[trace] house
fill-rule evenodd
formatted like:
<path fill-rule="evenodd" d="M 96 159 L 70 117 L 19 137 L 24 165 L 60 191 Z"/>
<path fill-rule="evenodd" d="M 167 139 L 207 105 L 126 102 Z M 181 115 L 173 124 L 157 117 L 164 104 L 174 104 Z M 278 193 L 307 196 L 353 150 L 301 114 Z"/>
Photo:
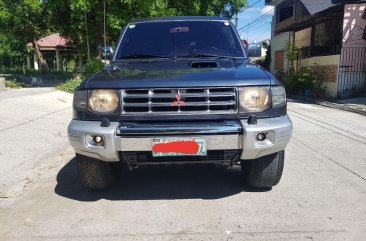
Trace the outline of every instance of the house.
<path fill-rule="evenodd" d="M 344 97 L 355 92 L 366 92 L 366 1 L 332 0 L 266 0 L 266 5 L 273 5 L 275 8 L 272 24 L 271 53 L 272 58 L 270 70 L 274 73 L 281 71 L 287 72 L 299 70 L 310 66 L 318 71 L 323 82 L 328 97 Z M 285 46 L 289 41 L 296 46 L 296 60 L 291 63 L 286 57 Z"/>
<path fill-rule="evenodd" d="M 37 44 L 42 55 L 51 55 L 55 57 L 54 59 L 55 65 L 57 71 L 64 71 L 64 56 L 68 54 L 75 54 L 76 48 L 72 41 L 66 38 L 62 37 L 58 32 L 49 36 L 40 39 L 36 41 Z M 39 60 L 36 51 L 34 51 L 33 60 L 33 66 L 35 70 L 39 70 Z M 32 64 L 31 56 L 27 56 L 27 68 L 31 70 Z M 33 44 L 28 42 L 27 47 L 33 49 Z"/>

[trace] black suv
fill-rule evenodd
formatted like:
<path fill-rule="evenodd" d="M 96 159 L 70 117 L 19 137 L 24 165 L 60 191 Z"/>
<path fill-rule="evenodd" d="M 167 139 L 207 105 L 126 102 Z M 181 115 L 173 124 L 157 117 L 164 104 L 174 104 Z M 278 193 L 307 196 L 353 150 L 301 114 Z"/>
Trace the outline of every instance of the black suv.
<path fill-rule="evenodd" d="M 87 188 L 96 189 L 106 188 L 111 185 L 120 173 L 119 169 L 122 162 L 132 170 L 141 165 L 183 163 L 218 163 L 230 166 L 240 163 L 248 185 L 259 187 L 271 187 L 277 184 L 281 178 L 284 161 L 284 150 L 292 135 L 292 124 L 286 112 L 286 97 L 284 88 L 274 76 L 260 67 L 249 64 L 246 52 L 234 27 L 228 19 L 216 17 L 176 17 L 131 21 L 123 30 L 111 63 L 100 72 L 85 80 L 74 94 L 74 116 L 68 128 L 69 140 L 76 152 L 77 166 L 83 183 Z"/>

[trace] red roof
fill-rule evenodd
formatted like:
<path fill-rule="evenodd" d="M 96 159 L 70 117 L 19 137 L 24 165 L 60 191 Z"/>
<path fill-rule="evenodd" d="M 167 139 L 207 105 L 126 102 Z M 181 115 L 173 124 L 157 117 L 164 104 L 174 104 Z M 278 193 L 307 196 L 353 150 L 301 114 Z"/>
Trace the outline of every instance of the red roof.
<path fill-rule="evenodd" d="M 59 33 L 55 33 L 55 34 L 37 40 L 37 44 L 39 45 L 40 49 L 54 49 L 58 48 L 60 49 L 75 48 L 75 47 L 70 39 L 62 37 Z M 32 47 L 32 43 L 28 43 L 27 47 Z"/>

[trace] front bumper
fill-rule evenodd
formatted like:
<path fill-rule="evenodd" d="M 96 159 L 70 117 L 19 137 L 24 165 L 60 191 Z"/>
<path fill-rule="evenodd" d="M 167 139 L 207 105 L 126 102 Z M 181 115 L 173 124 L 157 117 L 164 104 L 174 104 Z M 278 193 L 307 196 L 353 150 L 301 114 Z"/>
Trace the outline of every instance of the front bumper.
<path fill-rule="evenodd" d="M 208 151 L 223 150 L 241 150 L 240 159 L 253 159 L 283 150 L 289 142 L 292 134 L 292 123 L 287 115 L 281 117 L 261 119 L 257 119 L 257 124 L 248 124 L 246 120 L 234 121 L 189 123 L 179 124 L 175 123 L 169 124 L 147 124 L 127 123 L 121 124 L 113 121 L 109 127 L 101 127 L 100 122 L 71 120 L 68 129 L 69 140 L 71 145 L 77 153 L 94 158 L 109 162 L 120 161 L 120 152 L 148 152 L 152 150 L 152 139 L 159 137 L 180 137 L 203 138 L 206 140 L 206 147 Z M 104 144 L 101 146 L 95 145 L 92 140 L 95 135 L 103 136 Z M 258 133 L 265 133 L 267 137 L 264 141 L 258 141 L 256 137 Z"/>

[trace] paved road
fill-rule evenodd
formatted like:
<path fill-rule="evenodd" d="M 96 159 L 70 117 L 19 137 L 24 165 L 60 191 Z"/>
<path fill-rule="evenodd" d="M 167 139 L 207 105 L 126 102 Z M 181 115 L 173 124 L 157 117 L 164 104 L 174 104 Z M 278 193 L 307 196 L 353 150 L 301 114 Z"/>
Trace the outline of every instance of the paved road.
<path fill-rule="evenodd" d="M 58 91 L 52 88 L 26 88 L 24 89 L 5 91 L 0 91 L 0 185 L 0 193 L 9 192 L 9 188 L 20 191 L 25 183 L 30 181 L 26 178 L 34 172 L 41 164 L 46 162 L 51 157 L 68 147 L 66 127 L 72 115 L 72 95 Z"/>
<path fill-rule="evenodd" d="M 225 170 L 218 168 L 206 170 L 199 167 L 169 167 L 149 169 L 143 168 L 133 172 L 126 172 L 121 181 L 111 190 L 99 192 L 87 192 L 81 187 L 75 168 L 72 149 L 66 148 L 54 154 L 53 158 L 49 158 L 31 172 L 35 173 L 21 192 L 8 198 L 3 198 L 0 207 L 0 240 L 333 240 L 366 240 L 366 117 L 356 114 L 314 105 L 289 102 L 289 112 L 294 124 L 294 136 L 287 149 L 284 174 L 280 184 L 271 190 L 258 190 L 244 186 L 239 168 Z M 61 112 L 58 118 L 63 118 Z"/>

